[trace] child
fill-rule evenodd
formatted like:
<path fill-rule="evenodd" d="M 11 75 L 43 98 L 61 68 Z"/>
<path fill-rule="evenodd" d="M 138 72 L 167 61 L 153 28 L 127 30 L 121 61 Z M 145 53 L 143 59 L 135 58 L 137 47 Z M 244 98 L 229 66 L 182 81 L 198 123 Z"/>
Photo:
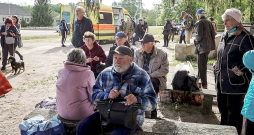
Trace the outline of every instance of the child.
<path fill-rule="evenodd" d="M 245 118 L 246 116 L 245 131 L 245 135 L 254 135 L 254 77 L 252 77 L 252 79 L 250 83 L 249 88 L 247 92 L 244 105 L 242 109 L 241 113 Z M 248 68 L 252 74 L 254 74 L 254 50 L 253 50 L 246 52 L 243 57 L 243 62 L 247 69 Z"/>

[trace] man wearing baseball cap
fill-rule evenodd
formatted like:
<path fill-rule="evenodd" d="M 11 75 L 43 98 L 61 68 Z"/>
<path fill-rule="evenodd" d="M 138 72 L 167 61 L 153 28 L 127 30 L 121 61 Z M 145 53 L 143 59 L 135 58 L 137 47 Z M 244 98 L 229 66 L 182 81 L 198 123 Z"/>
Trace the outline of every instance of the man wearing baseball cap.
<path fill-rule="evenodd" d="M 184 11 L 183 12 L 182 10 L 181 15 L 183 19 L 183 26 L 181 28 L 186 30 L 185 33 L 185 40 L 187 44 L 190 44 L 190 38 L 191 38 L 194 26 L 193 20 L 192 16 Z"/>
<path fill-rule="evenodd" d="M 113 53 L 110 53 L 111 52 L 115 50 L 118 46 L 126 46 L 132 49 L 131 50 L 134 54 L 134 49 L 130 47 L 132 46 L 127 42 L 126 36 L 124 32 L 121 31 L 117 33 L 115 37 L 116 41 L 113 45 L 114 46 L 110 47 L 109 53 L 106 60 L 105 64 L 106 62 L 106 67 L 112 66 L 113 62 Z"/>
<path fill-rule="evenodd" d="M 137 115 L 137 123 L 136 128 L 132 129 L 127 128 L 122 126 L 115 125 L 116 128 L 112 129 L 113 134 L 117 134 L 126 135 L 132 134 L 139 129 L 140 129 L 144 121 L 144 115 L 145 111 L 152 111 L 156 106 L 156 102 L 157 97 L 148 74 L 141 68 L 134 63 L 133 62 L 133 57 L 131 49 L 125 46 L 119 46 L 112 52 L 114 57 L 113 67 L 109 67 L 104 70 L 99 74 L 93 87 L 92 96 L 92 101 L 95 105 L 97 100 L 111 98 L 109 99 L 122 98 L 126 99 L 126 105 L 131 105 L 137 103 L 141 103 L 141 109 L 138 110 Z M 101 134 L 101 130 L 97 130 L 101 128 L 100 113 L 96 112 L 88 117 L 80 121 L 77 131 L 77 135 Z M 120 89 L 118 89 L 119 86 L 123 81 L 124 83 Z M 131 94 L 126 94 L 128 90 Z"/>
<path fill-rule="evenodd" d="M 198 72 L 199 82 L 199 86 L 201 89 L 201 84 L 203 89 L 207 89 L 207 67 L 208 55 L 210 51 L 215 50 L 215 33 L 211 22 L 205 18 L 206 13 L 204 9 L 199 9 L 196 14 L 197 20 L 198 20 L 195 25 L 195 38 L 194 43 L 196 48 L 195 49 L 195 54 L 199 55 L 198 56 L 197 58 L 198 64 Z"/>
<path fill-rule="evenodd" d="M 169 64 L 168 60 L 167 53 L 156 47 L 155 46 L 155 42 L 159 42 L 158 41 L 154 39 L 153 35 L 147 34 L 146 34 L 143 39 L 143 40 L 139 41 L 142 43 L 142 48 L 136 51 L 134 57 L 134 61 L 137 65 L 145 70 L 148 74 L 151 80 L 156 93 L 157 95 L 160 89 L 166 89 L 166 82 L 167 80 L 166 75 L 168 74 L 169 70 Z M 152 118 L 156 118 L 157 116 L 157 111 L 155 110 L 153 111 L 152 112 Z"/>

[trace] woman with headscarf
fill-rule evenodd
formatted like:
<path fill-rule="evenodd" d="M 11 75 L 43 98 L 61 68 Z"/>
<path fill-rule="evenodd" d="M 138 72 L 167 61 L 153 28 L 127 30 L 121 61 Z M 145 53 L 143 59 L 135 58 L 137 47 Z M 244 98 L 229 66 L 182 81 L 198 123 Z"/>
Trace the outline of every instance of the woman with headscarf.
<path fill-rule="evenodd" d="M 252 76 L 252 79 L 250 84 L 245 98 L 245 102 L 242 110 L 241 113 L 245 118 L 246 116 L 245 129 L 245 135 L 254 135 L 254 76 Z M 251 50 L 244 54 L 243 58 L 243 62 L 246 67 L 247 68 L 248 68 L 250 72 L 254 75 L 254 50 Z"/>
<path fill-rule="evenodd" d="M 20 25 L 19 20 L 17 16 L 15 15 L 12 16 L 13 25 L 16 26 L 16 27 L 20 34 L 21 27 L 21 23 Z M 21 40 L 21 36 L 20 38 L 17 38 L 17 41 L 16 39 L 18 47 L 21 48 L 22 47 L 21 44 L 23 44 Z M 23 57 L 16 49 L 15 53 L 19 55 L 20 60 L 23 60 Z"/>
<path fill-rule="evenodd" d="M 222 17 L 225 27 L 225 33 L 223 33 L 217 50 L 217 60 L 214 64 L 215 70 L 215 75 L 216 81 L 215 85 L 217 92 L 217 96 L 218 106 L 221 116 L 221 125 L 226 125 L 235 126 L 239 135 L 241 134 L 242 128 L 243 118 L 241 112 L 244 102 L 245 95 L 249 86 L 252 75 L 248 69 L 244 66 L 242 59 L 244 54 L 248 51 L 254 49 L 254 39 L 250 32 L 246 30 L 243 26 L 241 22 L 241 18 L 242 16 L 240 10 L 235 8 L 231 8 L 226 10 Z"/>

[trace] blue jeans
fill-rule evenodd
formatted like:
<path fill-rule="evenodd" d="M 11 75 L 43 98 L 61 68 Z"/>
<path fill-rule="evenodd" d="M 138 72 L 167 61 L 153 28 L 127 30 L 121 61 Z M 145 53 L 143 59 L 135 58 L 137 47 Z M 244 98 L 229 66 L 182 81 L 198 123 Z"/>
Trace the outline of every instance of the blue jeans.
<path fill-rule="evenodd" d="M 97 135 L 102 133 L 101 128 L 100 114 L 99 112 L 95 112 L 95 113 L 84 119 L 79 122 L 77 129 L 77 135 Z M 112 131 L 111 135 L 128 135 L 133 134 L 136 130 L 137 132 L 138 127 L 133 129 L 127 129 L 129 128 L 118 126 L 116 127 L 110 126 L 105 127 L 107 128 L 103 127 L 103 133 L 104 133 Z"/>

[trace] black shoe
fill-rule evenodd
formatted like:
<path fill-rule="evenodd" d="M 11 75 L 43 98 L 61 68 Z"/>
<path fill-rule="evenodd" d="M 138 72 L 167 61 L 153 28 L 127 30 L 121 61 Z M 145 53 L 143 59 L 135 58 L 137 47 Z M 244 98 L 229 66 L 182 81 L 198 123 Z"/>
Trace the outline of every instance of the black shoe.
<path fill-rule="evenodd" d="M 1 69 L 2 71 L 6 69 L 7 68 L 3 66 Z"/>
<path fill-rule="evenodd" d="M 151 119 L 157 119 L 157 110 L 156 109 L 152 111 L 151 114 Z"/>
<path fill-rule="evenodd" d="M 64 45 L 62 45 L 62 47 L 67 47 Z"/>
<path fill-rule="evenodd" d="M 2 95 L 1 97 L 0 95 L 0 98 L 6 97 L 4 96 L 6 95 Z"/>

